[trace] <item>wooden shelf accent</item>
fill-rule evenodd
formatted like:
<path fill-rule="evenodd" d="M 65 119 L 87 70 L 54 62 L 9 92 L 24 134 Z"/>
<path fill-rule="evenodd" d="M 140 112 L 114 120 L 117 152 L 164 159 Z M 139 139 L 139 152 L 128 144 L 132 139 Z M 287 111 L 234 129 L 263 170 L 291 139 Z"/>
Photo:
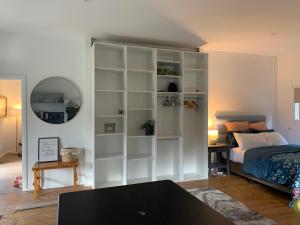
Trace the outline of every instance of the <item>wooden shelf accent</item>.
<path fill-rule="evenodd" d="M 73 162 L 54 161 L 56 162 L 38 162 L 33 165 L 32 170 L 34 174 L 34 183 L 33 181 L 34 189 L 34 194 L 36 198 L 39 197 L 39 191 L 43 188 L 41 184 L 45 183 L 44 182 L 40 182 L 44 180 L 43 173 L 41 173 L 45 170 L 60 169 L 68 168 L 72 168 L 73 170 L 73 190 L 76 191 L 77 191 L 77 179 L 78 181 L 77 172 L 77 168 L 79 165 L 79 161 L 77 160 Z"/>

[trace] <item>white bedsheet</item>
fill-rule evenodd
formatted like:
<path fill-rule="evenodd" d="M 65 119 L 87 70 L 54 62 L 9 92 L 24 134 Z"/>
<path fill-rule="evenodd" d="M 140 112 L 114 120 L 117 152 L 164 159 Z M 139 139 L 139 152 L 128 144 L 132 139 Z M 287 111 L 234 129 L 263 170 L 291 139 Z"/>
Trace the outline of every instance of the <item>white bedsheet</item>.
<path fill-rule="evenodd" d="M 241 151 L 239 147 L 235 147 L 237 148 L 232 148 L 230 152 L 230 157 L 231 161 L 241 163 L 243 163 L 244 159 L 244 157 L 245 151 Z"/>

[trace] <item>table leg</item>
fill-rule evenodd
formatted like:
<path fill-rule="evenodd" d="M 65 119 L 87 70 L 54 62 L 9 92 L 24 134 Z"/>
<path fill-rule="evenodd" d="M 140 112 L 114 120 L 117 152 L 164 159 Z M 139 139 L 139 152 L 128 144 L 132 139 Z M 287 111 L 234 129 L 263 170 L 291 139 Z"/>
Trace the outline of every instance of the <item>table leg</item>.
<path fill-rule="evenodd" d="M 41 182 L 40 184 L 41 178 L 41 170 L 38 170 L 37 173 L 38 173 L 37 176 L 37 186 L 39 192 L 41 189 Z"/>
<path fill-rule="evenodd" d="M 34 170 L 34 184 L 33 182 L 34 188 L 34 195 L 36 199 L 38 196 L 37 181 L 37 172 L 38 171 Z"/>
<path fill-rule="evenodd" d="M 77 191 L 77 176 L 76 167 L 74 167 L 73 170 L 73 174 L 74 178 L 73 176 L 74 181 L 72 182 L 74 182 L 73 187 L 74 187 L 74 191 Z"/>
<path fill-rule="evenodd" d="M 227 152 L 227 174 L 229 177 L 230 173 L 230 149 L 228 149 Z"/>
<path fill-rule="evenodd" d="M 212 153 L 208 152 L 208 176 L 210 176 L 211 172 L 211 154 Z"/>
<path fill-rule="evenodd" d="M 40 175 L 41 179 L 41 185 L 40 186 L 42 190 L 44 187 L 44 173 L 42 170 Z"/>

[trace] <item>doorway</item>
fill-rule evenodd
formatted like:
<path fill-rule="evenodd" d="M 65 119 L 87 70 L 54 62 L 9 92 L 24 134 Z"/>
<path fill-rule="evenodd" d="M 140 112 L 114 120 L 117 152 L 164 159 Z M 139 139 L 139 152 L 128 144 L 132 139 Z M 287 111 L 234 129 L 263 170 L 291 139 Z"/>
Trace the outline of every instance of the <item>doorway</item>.
<path fill-rule="evenodd" d="M 25 126 L 25 110 L 26 106 L 25 102 L 26 98 L 25 85 L 25 79 L 21 76 L 0 76 L 0 193 L 19 192 L 27 188 L 27 168 L 26 163 L 27 159 L 26 150 L 26 131 Z"/>

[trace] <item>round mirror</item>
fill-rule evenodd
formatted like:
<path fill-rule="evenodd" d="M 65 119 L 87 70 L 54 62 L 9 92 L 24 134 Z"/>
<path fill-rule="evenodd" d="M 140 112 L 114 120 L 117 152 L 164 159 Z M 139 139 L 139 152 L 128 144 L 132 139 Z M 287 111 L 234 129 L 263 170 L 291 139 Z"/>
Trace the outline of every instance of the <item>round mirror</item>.
<path fill-rule="evenodd" d="M 79 111 L 81 104 L 81 97 L 80 92 L 76 85 L 72 81 L 59 77 L 52 77 L 41 81 L 34 88 L 31 94 L 31 98 L 30 100 L 32 108 L 37 117 L 44 121 L 48 123 L 55 124 L 60 124 L 65 123 L 71 120 L 76 116 Z"/>

